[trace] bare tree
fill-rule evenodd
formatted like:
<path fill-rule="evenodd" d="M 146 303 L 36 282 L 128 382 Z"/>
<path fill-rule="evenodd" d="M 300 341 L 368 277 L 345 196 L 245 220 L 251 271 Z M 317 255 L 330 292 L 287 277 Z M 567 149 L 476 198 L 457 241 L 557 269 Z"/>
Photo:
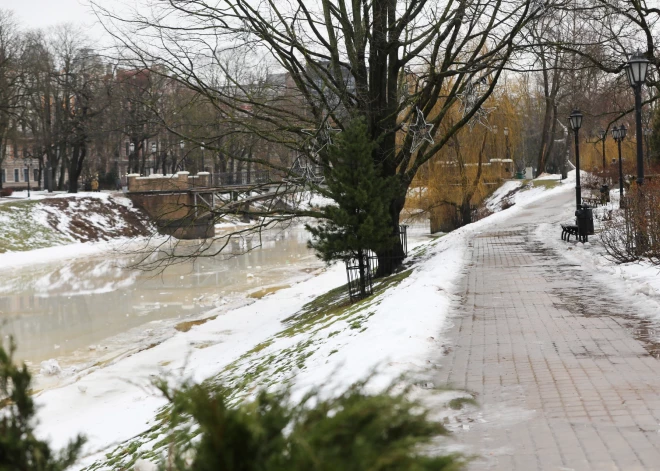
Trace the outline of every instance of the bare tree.
<path fill-rule="evenodd" d="M 322 130 L 327 126 L 342 128 L 355 116 L 365 117 L 371 138 L 379 144 L 372 155 L 383 176 L 394 176 L 398 185 L 388 204 L 393 234 L 398 232 L 399 217 L 410 183 L 421 166 L 440 150 L 473 116 L 496 87 L 503 71 L 520 50 L 520 34 L 530 20 L 544 11 L 535 3 L 453 0 L 442 3 L 426 0 L 333 2 L 329 0 L 256 3 L 244 0 L 213 2 L 201 0 L 144 1 L 148 9 L 138 9 L 131 14 L 111 11 L 98 2 L 94 6 L 108 29 L 121 44 L 126 59 L 145 68 L 156 62 L 173 78 L 207 99 L 209 103 L 230 119 L 232 112 L 245 113 L 233 125 L 301 153 L 331 171 L 322 153 L 309 152 L 303 144 L 310 139 L 304 130 Z M 291 89 L 277 95 L 255 94 L 250 83 L 226 66 L 225 56 L 240 53 L 247 64 L 267 64 L 271 70 L 284 72 L 291 83 Z M 433 140 L 417 146 L 418 137 L 414 132 L 402 133 L 406 124 L 417 118 L 417 109 L 434 128 Z M 390 273 L 404 256 L 400 243 L 391 250 L 378 253 L 380 265 Z M 450 126 L 439 126 L 460 99 L 466 104 L 463 116 Z M 268 83 L 268 74 L 263 74 L 261 83 Z"/>

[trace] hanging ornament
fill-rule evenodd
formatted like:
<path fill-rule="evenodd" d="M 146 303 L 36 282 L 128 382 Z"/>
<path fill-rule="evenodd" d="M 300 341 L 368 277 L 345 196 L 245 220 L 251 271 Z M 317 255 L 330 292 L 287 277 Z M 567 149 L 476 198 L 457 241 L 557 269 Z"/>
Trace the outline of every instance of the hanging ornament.
<path fill-rule="evenodd" d="M 459 111 L 463 118 L 476 108 L 484 93 L 484 87 L 488 87 L 486 77 L 482 77 L 474 82 L 467 84 L 462 92 L 456 95 L 460 102 Z M 494 111 L 494 107 L 489 108 L 481 105 L 474 113 L 467 124 L 471 131 L 477 123 L 490 130 L 490 126 L 488 122 L 488 115 Z"/>
<path fill-rule="evenodd" d="M 538 14 L 539 16 L 546 12 L 547 6 L 546 2 L 543 0 L 531 0 L 530 3 L 530 11 L 532 15 Z"/>
<path fill-rule="evenodd" d="M 289 171 L 289 177 L 285 179 L 288 182 L 297 185 L 306 186 L 311 184 L 320 185 L 324 183 L 325 178 L 323 175 L 321 167 L 317 165 L 311 165 L 308 159 L 299 155 L 293 163 Z"/>
<path fill-rule="evenodd" d="M 423 114 L 420 109 L 416 106 L 416 119 L 414 124 L 407 125 L 407 132 L 413 135 L 413 139 L 410 152 L 414 153 L 425 141 L 431 144 L 435 144 L 430 130 L 435 126 L 427 123 Z"/>
<path fill-rule="evenodd" d="M 305 144 L 308 148 L 310 153 L 313 155 L 317 155 L 326 147 L 334 145 L 333 135 L 334 136 L 342 131 L 340 128 L 332 128 L 328 122 L 326 121 L 324 125 L 319 129 L 315 130 L 305 129 L 301 130 L 302 133 L 310 136 Z"/>

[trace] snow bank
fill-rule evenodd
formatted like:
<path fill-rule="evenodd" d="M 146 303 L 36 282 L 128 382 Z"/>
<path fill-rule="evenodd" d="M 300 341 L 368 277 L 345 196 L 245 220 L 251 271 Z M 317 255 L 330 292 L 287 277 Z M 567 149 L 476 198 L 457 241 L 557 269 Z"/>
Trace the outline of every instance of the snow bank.
<path fill-rule="evenodd" d="M 133 207 L 129 199 L 122 197 L 115 197 L 107 193 L 84 193 L 72 195 L 65 194 L 53 195 L 41 194 L 29 199 L 20 199 L 14 198 L 10 201 L 4 200 L 0 207 L 0 254 L 10 252 L 20 252 L 78 243 L 105 241 L 122 237 L 129 238 L 149 235 L 152 231 L 150 224 L 142 213 Z"/>

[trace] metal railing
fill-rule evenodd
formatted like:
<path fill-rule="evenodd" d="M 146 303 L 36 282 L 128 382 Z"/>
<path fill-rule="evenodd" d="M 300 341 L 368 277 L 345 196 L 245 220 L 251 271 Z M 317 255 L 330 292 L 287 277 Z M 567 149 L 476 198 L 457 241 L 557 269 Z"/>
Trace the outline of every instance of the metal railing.
<path fill-rule="evenodd" d="M 267 170 L 255 170 L 253 171 L 243 171 L 233 172 L 213 173 L 211 176 L 211 182 L 212 186 L 231 186 L 254 185 L 270 183 L 271 179 L 270 172 Z"/>

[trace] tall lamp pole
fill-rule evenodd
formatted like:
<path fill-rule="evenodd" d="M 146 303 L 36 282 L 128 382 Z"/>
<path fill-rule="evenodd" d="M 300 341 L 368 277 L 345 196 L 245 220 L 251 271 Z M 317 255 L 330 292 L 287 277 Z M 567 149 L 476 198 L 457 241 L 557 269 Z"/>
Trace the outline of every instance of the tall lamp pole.
<path fill-rule="evenodd" d="M 30 155 L 24 160 L 26 160 L 27 172 L 26 178 L 27 188 L 27 197 L 30 198 L 31 196 L 30 176 L 32 164 L 32 156 Z"/>
<path fill-rule="evenodd" d="M 650 136 L 652 133 L 652 129 L 648 128 L 645 128 L 644 131 L 645 140 L 646 152 L 647 168 L 650 168 L 651 160 L 651 158 L 649 150 L 649 140 Z"/>
<path fill-rule="evenodd" d="M 201 144 L 200 149 L 201 147 L 201 155 L 202 159 L 201 164 L 202 162 L 201 168 L 202 166 L 202 171 L 205 171 L 205 163 L 204 156 L 205 144 L 202 140 Z M 198 172 L 199 174 L 199 169 Z"/>
<path fill-rule="evenodd" d="M 576 171 L 576 205 L 577 209 L 580 209 L 581 203 L 580 168 L 579 143 L 579 130 L 581 126 L 583 117 L 582 113 L 578 110 L 574 109 L 569 117 L 570 125 L 574 132 L 575 140 Z"/>
<path fill-rule="evenodd" d="M 607 132 L 603 129 L 599 130 L 599 135 L 602 141 L 602 160 L 603 170 L 605 170 L 607 164 L 606 163 L 606 148 L 605 143 L 607 135 Z"/>
<path fill-rule="evenodd" d="M 180 140 L 179 147 L 180 145 L 181 155 L 181 169 L 185 171 L 184 151 L 185 144 L 183 140 Z"/>
<path fill-rule="evenodd" d="M 157 169 L 156 155 L 157 149 L 157 145 L 155 141 L 151 143 L 152 161 L 152 173 L 156 173 Z"/>
<path fill-rule="evenodd" d="M 509 129 L 508 127 L 504 127 L 503 131 L 505 138 L 505 147 L 506 147 L 505 151 L 506 159 L 510 161 L 510 157 L 509 136 Z M 509 179 L 511 176 L 513 175 L 509 175 Z"/>
<path fill-rule="evenodd" d="M 619 178 L 620 200 L 620 207 L 623 207 L 623 173 L 622 168 L 621 147 L 621 143 L 625 137 L 627 133 L 626 127 L 622 124 L 618 129 L 616 126 L 612 129 L 612 135 L 616 142 L 618 147 L 619 167 Z"/>
<path fill-rule="evenodd" d="M 641 113 L 642 109 L 641 95 L 642 85 L 645 81 L 647 73 L 649 62 L 639 51 L 630 58 L 625 68 L 628 79 L 631 86 L 634 90 L 635 100 L 635 111 L 637 151 L 637 184 L 642 185 L 644 181 L 643 150 L 643 145 L 642 138 L 643 134 Z"/>
<path fill-rule="evenodd" d="M 130 150 L 129 159 L 129 169 L 132 163 L 133 165 L 135 158 L 134 153 L 135 149 L 135 145 L 132 141 L 129 146 L 129 152 Z"/>

